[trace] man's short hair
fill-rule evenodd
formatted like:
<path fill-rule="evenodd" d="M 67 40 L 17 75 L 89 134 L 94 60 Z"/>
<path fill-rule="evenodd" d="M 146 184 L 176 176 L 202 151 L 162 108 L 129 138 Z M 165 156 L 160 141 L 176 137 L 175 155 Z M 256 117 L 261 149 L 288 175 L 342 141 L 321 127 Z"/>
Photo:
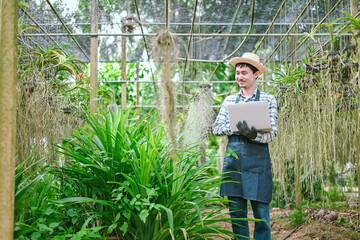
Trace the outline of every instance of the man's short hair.
<path fill-rule="evenodd" d="M 253 71 L 251 72 L 255 73 L 259 70 L 257 68 L 250 64 L 246 63 L 240 63 L 242 62 L 236 64 L 235 68 L 239 67 L 243 67 L 246 66 L 248 67 Z"/>

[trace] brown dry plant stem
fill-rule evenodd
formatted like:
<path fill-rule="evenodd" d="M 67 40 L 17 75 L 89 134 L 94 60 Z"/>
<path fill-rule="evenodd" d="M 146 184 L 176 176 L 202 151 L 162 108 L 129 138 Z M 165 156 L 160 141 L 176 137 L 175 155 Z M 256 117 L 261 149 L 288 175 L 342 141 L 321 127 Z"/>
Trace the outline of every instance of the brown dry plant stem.
<path fill-rule="evenodd" d="M 272 155 L 274 179 L 276 179 L 276 192 L 282 192 L 285 201 L 293 201 L 296 194 L 296 202 L 299 207 L 305 194 L 307 198 L 327 200 L 324 193 L 324 188 L 337 187 L 329 183 L 335 182 L 335 173 L 344 171 L 345 167 L 348 162 L 359 166 L 359 129 L 359 86 L 356 80 L 357 69 L 353 69 L 350 77 L 344 81 L 338 73 L 341 65 L 327 71 L 311 75 L 304 75 L 300 81 L 308 83 L 315 78 L 317 83 L 305 84 L 297 95 L 289 90 L 284 104 L 279 110 L 279 134 L 274 143 L 270 145 Z"/>
<path fill-rule="evenodd" d="M 177 164 L 177 155 L 176 151 L 177 147 L 176 140 L 176 108 L 175 110 L 176 102 L 174 88 L 171 75 L 172 67 L 177 65 L 176 58 L 177 60 L 178 50 L 176 47 L 175 41 L 170 31 L 166 30 L 157 35 L 153 43 L 154 47 L 154 55 L 155 59 L 159 64 L 162 68 L 161 77 L 160 105 L 161 107 L 160 111 L 160 115 L 165 123 L 167 124 L 168 129 L 168 133 L 172 146 L 172 156 L 175 167 Z"/>
<path fill-rule="evenodd" d="M 201 84 L 199 87 L 199 92 L 192 98 L 188 109 L 185 123 L 185 127 L 186 131 L 184 135 L 184 144 L 198 144 L 197 150 L 203 149 L 207 148 L 207 143 L 209 138 L 209 134 L 214 118 L 214 112 L 212 108 L 212 101 L 213 101 L 211 89 L 209 84 Z M 205 163 L 205 156 L 202 156 L 199 160 L 199 164 Z"/>
<path fill-rule="evenodd" d="M 67 113 L 62 110 L 69 104 L 68 99 L 54 93 L 51 83 L 45 74 L 38 73 L 34 72 L 33 76 L 28 76 L 17 83 L 17 120 L 16 124 L 17 130 L 17 151 L 19 164 L 24 161 L 33 153 L 33 157 L 47 159 L 47 164 L 53 163 L 57 164 L 58 156 L 54 149 L 53 144 L 60 144 L 62 139 L 71 135 L 73 129 L 81 125 L 81 119 L 74 116 L 74 113 Z"/>

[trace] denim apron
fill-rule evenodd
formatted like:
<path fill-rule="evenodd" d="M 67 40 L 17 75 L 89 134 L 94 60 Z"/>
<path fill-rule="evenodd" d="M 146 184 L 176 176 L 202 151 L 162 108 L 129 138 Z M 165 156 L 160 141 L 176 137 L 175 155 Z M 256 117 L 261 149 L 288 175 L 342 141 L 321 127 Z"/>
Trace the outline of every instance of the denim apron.
<path fill-rule="evenodd" d="M 241 197 L 245 199 L 258 201 L 265 203 L 270 203 L 272 198 L 272 189 L 273 185 L 272 180 L 271 164 L 268 144 L 260 143 L 255 142 L 241 135 L 230 135 L 228 139 L 226 154 L 227 157 L 224 158 L 223 173 L 223 181 L 220 187 L 220 196 L 228 196 Z M 259 101 L 261 91 L 257 90 L 255 101 Z M 236 154 L 237 158 L 229 153 L 228 147 Z M 238 97 L 235 102 L 238 103 L 240 99 Z"/>

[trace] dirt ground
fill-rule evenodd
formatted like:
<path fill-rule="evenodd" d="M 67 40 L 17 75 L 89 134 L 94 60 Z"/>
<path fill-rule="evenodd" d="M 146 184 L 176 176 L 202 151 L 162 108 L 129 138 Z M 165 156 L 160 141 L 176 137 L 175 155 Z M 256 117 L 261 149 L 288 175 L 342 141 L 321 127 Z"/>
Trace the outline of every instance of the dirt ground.
<path fill-rule="evenodd" d="M 346 222 L 355 224 L 348 224 L 348 226 L 338 223 L 340 221 L 332 221 L 332 222 L 315 219 L 308 215 L 308 221 L 299 226 L 292 226 L 289 215 L 290 209 L 275 209 L 271 209 L 270 214 L 272 234 L 272 239 L 275 240 L 328 240 L 360 240 L 360 226 L 355 223 L 359 223 L 359 214 L 355 211 L 347 213 L 338 213 L 339 218 L 343 218 Z M 249 222 L 250 231 L 251 237 L 253 233 L 254 224 L 253 222 Z M 227 223 L 224 223 L 224 228 L 231 230 L 231 224 Z M 252 219 L 252 212 L 250 208 L 248 211 L 248 217 Z M 223 240 L 224 238 L 217 237 L 213 240 Z"/>

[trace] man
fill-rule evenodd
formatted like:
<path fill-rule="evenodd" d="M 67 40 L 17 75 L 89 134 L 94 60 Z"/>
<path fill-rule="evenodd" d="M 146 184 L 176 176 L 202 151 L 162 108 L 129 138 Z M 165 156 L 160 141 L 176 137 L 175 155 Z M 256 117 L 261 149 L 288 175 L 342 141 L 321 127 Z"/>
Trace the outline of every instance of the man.
<path fill-rule="evenodd" d="M 264 92 L 260 92 L 256 86 L 256 80 L 260 74 L 266 72 L 266 68 L 261 64 L 257 55 L 252 53 L 244 53 L 241 57 L 237 57 L 230 60 L 230 62 L 236 69 L 235 78 L 240 87 L 239 93 L 233 95 L 227 96 L 221 106 L 221 108 L 216 120 L 213 125 L 213 133 L 218 136 L 224 135 L 228 136 L 228 144 L 227 149 L 231 149 L 236 155 L 230 154 L 224 158 L 223 175 L 225 177 L 221 185 L 220 192 L 221 196 L 228 196 L 229 201 L 229 206 L 231 218 L 247 218 L 247 204 L 249 199 L 250 201 L 255 218 L 264 220 L 255 223 L 254 240 L 271 239 L 269 206 L 272 198 L 272 178 L 270 157 L 268 147 L 268 143 L 272 141 L 277 135 L 277 104 L 274 96 Z M 232 132 L 230 127 L 227 104 L 244 103 L 251 101 L 268 101 L 272 131 L 263 132 L 259 131 L 254 127 L 247 124 L 246 121 L 240 121 L 236 124 L 238 131 Z M 247 221 L 237 220 L 232 220 L 232 227 L 237 239 L 248 239 L 241 236 L 249 237 L 249 229 Z"/>

